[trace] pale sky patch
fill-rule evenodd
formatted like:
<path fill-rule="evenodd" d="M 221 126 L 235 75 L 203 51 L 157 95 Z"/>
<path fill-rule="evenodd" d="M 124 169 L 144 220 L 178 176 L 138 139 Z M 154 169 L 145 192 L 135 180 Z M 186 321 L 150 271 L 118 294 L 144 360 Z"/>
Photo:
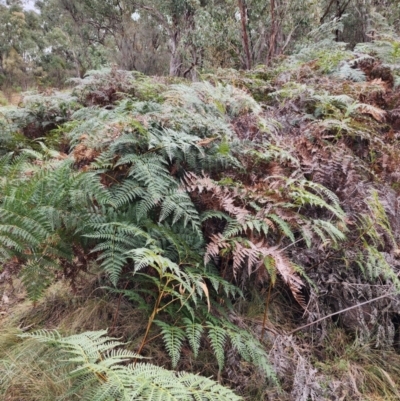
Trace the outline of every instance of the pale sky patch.
<path fill-rule="evenodd" d="M 39 11 L 36 7 L 35 9 L 35 0 L 25 0 L 22 2 L 25 10 L 34 11 L 38 12 Z"/>

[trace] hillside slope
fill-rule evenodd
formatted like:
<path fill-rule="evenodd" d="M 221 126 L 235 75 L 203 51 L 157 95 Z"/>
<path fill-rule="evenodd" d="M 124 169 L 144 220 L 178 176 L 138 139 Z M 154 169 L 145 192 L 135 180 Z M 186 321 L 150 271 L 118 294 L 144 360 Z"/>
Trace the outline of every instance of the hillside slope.
<path fill-rule="evenodd" d="M 85 392 L 87 399 L 156 399 L 146 385 L 171 389 L 171 399 L 188 400 L 202 392 L 204 399 L 235 399 L 228 387 L 247 400 L 394 400 L 399 398 L 400 284 L 400 216 L 398 208 L 400 169 L 400 92 L 391 39 L 350 51 L 331 43 L 329 49 L 317 44 L 271 67 L 245 72 L 222 70 L 206 75 L 201 82 L 155 77 L 113 69 L 92 72 L 69 92 L 27 93 L 19 107 L 6 106 L 0 109 L 1 150 L 0 211 L 0 313 L 0 393 L 7 401 L 26 400 L 78 399 Z M 109 361 L 111 350 L 100 347 L 80 379 L 86 384 L 78 388 L 71 367 L 56 363 L 56 345 L 70 352 L 81 341 L 97 341 L 101 329 L 126 342 L 124 347 L 138 354 L 118 354 L 113 364 L 97 368 L 101 360 Z M 143 384 L 143 393 L 131 393 L 137 384 L 113 382 L 115 369 L 121 376 L 129 359 L 135 372 L 138 355 L 151 358 L 155 382 Z M 189 376 L 175 376 L 156 365 L 212 377 L 226 387 Z M 65 336 L 86 332 L 86 336 L 68 337 L 67 341 L 49 332 L 17 337 L 39 329 L 57 329 Z M 170 377 L 182 377 L 178 390 Z M 70 361 L 76 368 L 82 360 Z"/>

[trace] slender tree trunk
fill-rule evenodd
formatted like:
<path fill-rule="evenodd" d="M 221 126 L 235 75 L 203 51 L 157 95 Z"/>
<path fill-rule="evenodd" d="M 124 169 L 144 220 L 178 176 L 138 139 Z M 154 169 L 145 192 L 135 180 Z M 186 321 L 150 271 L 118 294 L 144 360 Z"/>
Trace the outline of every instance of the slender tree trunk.
<path fill-rule="evenodd" d="M 72 45 L 70 53 L 71 52 L 74 63 L 75 68 L 76 72 L 76 76 L 79 78 L 83 78 L 82 67 L 81 63 L 78 58 L 75 51 L 74 52 Z"/>
<path fill-rule="evenodd" d="M 276 7 L 275 0 L 271 0 L 270 5 L 271 27 L 269 41 L 268 51 L 266 63 L 268 65 L 270 64 L 273 57 L 275 56 L 276 52 L 276 43 L 278 31 L 278 26 L 276 18 Z"/>
<path fill-rule="evenodd" d="M 323 15 L 320 19 L 320 23 L 322 24 L 329 13 L 330 10 L 332 5 L 333 5 L 334 1 L 335 0 L 330 0 L 330 2 L 325 10 L 325 11 Z"/>
<path fill-rule="evenodd" d="M 169 72 L 170 76 L 180 76 L 182 71 L 182 58 L 180 50 L 181 34 L 181 30 L 179 24 L 179 17 L 176 15 L 172 15 L 172 28 L 169 32 L 169 47 L 171 55 L 170 62 L 170 70 Z"/>
<path fill-rule="evenodd" d="M 172 15 L 172 24 L 171 26 L 168 20 L 157 8 L 146 5 L 142 5 L 140 8 L 150 13 L 166 30 L 168 32 L 169 40 L 168 48 L 169 48 L 170 55 L 169 76 L 180 76 L 182 68 L 182 60 L 179 47 L 181 38 L 181 34 L 177 15 Z"/>
<path fill-rule="evenodd" d="M 238 0 L 238 4 L 240 12 L 241 19 L 242 35 L 242 40 L 243 46 L 245 53 L 245 61 L 246 69 L 251 69 L 252 63 L 249 40 L 247 30 L 247 7 L 245 3 L 245 0 Z"/>
<path fill-rule="evenodd" d="M 190 63 L 188 67 L 187 65 L 182 75 L 185 79 L 190 77 L 193 82 L 198 81 L 198 74 L 197 67 L 201 66 L 202 60 L 203 48 L 198 46 L 195 41 L 191 40 L 186 40 L 184 47 L 185 54 L 190 54 Z M 188 10 L 185 15 L 185 30 L 187 38 L 191 38 L 196 28 L 194 16 L 194 12 L 192 10 Z"/>
<path fill-rule="evenodd" d="M 337 18 L 340 18 L 340 0 L 337 0 Z M 340 35 L 339 29 L 336 29 L 335 34 L 336 42 L 339 42 L 339 33 Z"/>
<path fill-rule="evenodd" d="M 364 42 L 370 42 L 371 40 L 370 34 L 372 29 L 372 23 L 370 6 L 370 2 L 364 2 L 363 6 L 363 14 L 364 18 L 363 19 L 365 22 L 363 35 L 364 37 Z"/>
<path fill-rule="evenodd" d="M 343 4 L 341 4 L 341 0 L 337 0 L 337 10 L 336 17 L 339 19 L 341 19 L 345 12 L 347 8 L 351 1 L 352 0 L 345 0 Z M 340 36 L 340 31 L 338 30 L 336 30 L 336 41 L 339 42 Z"/>
<path fill-rule="evenodd" d="M 179 76 L 181 72 L 182 67 L 182 63 L 181 56 L 179 51 L 180 35 L 179 31 L 175 31 L 173 35 L 171 36 L 170 37 L 169 42 L 171 56 L 170 58 L 170 62 L 169 75 L 172 76 Z"/>
<path fill-rule="evenodd" d="M 135 27 L 133 26 L 133 22 L 130 15 L 122 15 L 121 19 L 122 21 L 119 32 L 114 35 L 119 52 L 117 59 L 117 63 L 122 69 L 131 71 L 132 70 L 136 70 L 136 61 L 138 56 L 138 52 L 136 48 L 136 36 Z"/>

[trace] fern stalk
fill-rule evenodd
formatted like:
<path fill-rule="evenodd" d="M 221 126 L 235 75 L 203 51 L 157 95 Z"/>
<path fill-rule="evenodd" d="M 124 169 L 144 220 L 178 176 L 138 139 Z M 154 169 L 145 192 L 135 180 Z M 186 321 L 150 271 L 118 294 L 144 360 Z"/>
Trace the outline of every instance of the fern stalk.
<path fill-rule="evenodd" d="M 271 279 L 270 284 L 268 289 L 268 293 L 266 298 L 265 307 L 263 318 L 262 328 L 260 337 L 260 341 L 263 341 L 264 336 L 265 332 L 266 325 L 268 312 L 269 305 L 271 292 L 273 284 L 272 280 Z"/>
<path fill-rule="evenodd" d="M 163 310 L 166 306 L 161 307 L 160 309 L 160 304 L 165 292 L 164 291 L 165 289 L 168 285 L 172 279 L 168 279 L 164 286 L 162 291 L 160 291 L 156 301 L 152 312 L 149 318 L 144 336 L 137 352 L 139 354 L 140 354 L 147 342 L 147 340 L 150 330 L 155 319 L 158 313 Z M 134 363 L 136 364 L 137 360 L 137 358 Z"/>

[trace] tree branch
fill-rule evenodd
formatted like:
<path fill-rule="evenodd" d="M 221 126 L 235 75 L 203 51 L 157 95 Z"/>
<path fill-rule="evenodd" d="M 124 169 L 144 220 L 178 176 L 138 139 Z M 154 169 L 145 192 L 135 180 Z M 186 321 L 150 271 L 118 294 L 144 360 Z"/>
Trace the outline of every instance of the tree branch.
<path fill-rule="evenodd" d="M 319 319 L 315 321 L 290 331 L 287 335 L 291 335 L 303 329 L 311 326 L 322 321 L 331 317 L 348 311 L 362 306 L 371 303 L 380 299 L 386 298 L 390 296 L 396 295 L 396 293 L 391 293 L 383 295 L 364 302 L 344 309 L 334 313 L 330 314 Z"/>
<path fill-rule="evenodd" d="M 325 19 L 329 12 L 331 7 L 335 0 L 331 0 L 325 12 L 321 18 L 320 19 L 320 23 L 323 23 L 324 19 Z"/>
<path fill-rule="evenodd" d="M 154 8 L 150 6 L 141 5 L 140 8 L 141 9 L 148 11 L 168 32 L 168 33 L 171 37 L 175 34 L 174 33 L 167 21 L 164 17 L 161 12 Z"/>

